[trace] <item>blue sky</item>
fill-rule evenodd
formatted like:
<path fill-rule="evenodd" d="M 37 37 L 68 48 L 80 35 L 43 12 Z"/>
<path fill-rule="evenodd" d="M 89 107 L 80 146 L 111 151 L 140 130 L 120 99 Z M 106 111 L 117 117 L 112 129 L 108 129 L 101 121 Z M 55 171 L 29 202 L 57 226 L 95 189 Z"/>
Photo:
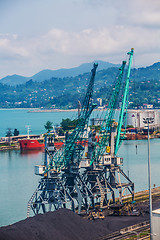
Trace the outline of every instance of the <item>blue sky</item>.
<path fill-rule="evenodd" d="M 120 63 L 126 58 L 126 54 L 132 47 L 135 49 L 134 62 L 134 67 L 145 66 L 150 65 L 156 62 L 160 61 L 160 46 L 159 42 L 160 36 L 160 0 L 77 0 L 0 0 L 0 78 L 14 74 L 19 74 L 25 76 L 30 76 L 44 69 L 50 69 L 69 68 L 74 67 L 86 62 L 91 62 L 95 60 L 102 60 L 114 63 Z"/>

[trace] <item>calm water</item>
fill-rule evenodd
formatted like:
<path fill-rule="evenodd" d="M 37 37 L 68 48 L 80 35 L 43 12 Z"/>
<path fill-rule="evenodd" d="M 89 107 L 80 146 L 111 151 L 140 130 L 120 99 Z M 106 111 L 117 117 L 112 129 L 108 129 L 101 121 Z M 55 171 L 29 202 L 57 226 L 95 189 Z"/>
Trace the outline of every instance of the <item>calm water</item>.
<path fill-rule="evenodd" d="M 37 186 L 39 177 L 34 175 L 34 165 L 43 163 L 44 157 L 42 152 L 37 152 L 30 154 L 21 154 L 20 151 L 8 151 L 4 152 L 0 152 L 0 167 L 1 171 L 0 178 L 0 226 L 8 225 L 26 218 L 27 208 L 27 203 L 33 192 Z M 148 188 L 147 173 L 147 140 L 138 140 L 136 141 L 124 141 L 120 148 L 118 155 L 124 158 L 123 168 L 125 172 L 135 184 L 135 191 L 144 190 Z M 17 128 L 21 134 L 26 133 L 25 125 L 31 125 L 32 133 L 36 134 L 44 132 L 44 124 L 49 120 L 54 123 L 61 123 L 62 118 L 71 117 L 76 113 L 71 112 L 61 113 L 29 113 L 25 110 L 1 110 L 0 113 L 1 117 L 0 136 L 4 136 L 6 127 Z M 156 186 L 160 186 L 160 160 L 159 153 L 160 139 L 154 139 L 150 141 L 151 155 L 152 187 L 154 183 Z M 136 144 L 137 146 L 137 154 L 136 151 Z"/>
<path fill-rule="evenodd" d="M 28 110 L 15 109 L 11 110 L 4 109 L 0 109 L 0 137 L 4 137 L 8 128 L 12 128 L 12 133 L 16 127 L 19 130 L 21 135 L 26 134 L 27 134 L 27 126 L 29 125 L 31 130 L 30 134 L 41 134 L 45 132 L 46 131 L 44 127 L 47 121 L 52 121 L 54 126 L 58 124 L 59 126 L 62 119 L 68 118 L 73 119 L 77 118 L 77 113 L 76 111 L 70 112 L 43 112 L 39 113 L 29 112 L 29 108 Z M 94 111 L 91 116 L 92 117 L 96 118 L 97 117 L 103 117 L 105 113 L 104 111 Z"/>
<path fill-rule="evenodd" d="M 16 109 L 10 110 L 5 110 L 1 109 L 0 112 L 0 137 L 4 137 L 6 134 L 7 128 L 11 128 L 13 132 L 16 127 L 20 132 L 20 134 L 27 134 L 27 126 L 29 125 L 31 129 L 31 134 L 41 134 L 45 132 L 45 130 L 44 125 L 45 125 L 47 121 L 52 121 L 54 125 L 59 124 L 62 120 L 64 118 L 72 118 L 76 117 L 77 112 L 61 112 L 37 113 L 33 113 L 27 112 L 30 110 L 18 110 L 20 109 L 14 110 Z"/>

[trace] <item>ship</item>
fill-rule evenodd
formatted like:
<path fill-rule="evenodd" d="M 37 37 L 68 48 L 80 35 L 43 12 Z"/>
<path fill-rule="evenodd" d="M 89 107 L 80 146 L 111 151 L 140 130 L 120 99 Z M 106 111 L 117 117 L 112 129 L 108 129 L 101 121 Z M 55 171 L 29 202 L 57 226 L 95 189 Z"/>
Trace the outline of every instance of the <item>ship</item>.
<path fill-rule="evenodd" d="M 19 142 L 21 151 L 22 150 L 43 150 L 45 147 L 45 143 L 44 145 L 43 140 L 39 139 L 20 139 Z"/>
<path fill-rule="evenodd" d="M 33 136 L 29 135 L 29 127 L 28 129 L 28 133 L 27 138 L 19 139 L 18 141 L 20 145 L 20 149 L 23 151 L 34 150 L 44 150 L 45 148 L 44 138 L 43 137 L 39 138 L 34 138 Z M 64 135 L 63 137 L 59 136 L 53 139 L 53 137 L 49 137 L 49 141 L 48 144 L 53 146 L 57 149 L 60 149 L 65 143 Z M 79 145 L 86 146 L 88 144 L 88 140 L 86 138 L 85 140 L 81 140 L 77 141 L 78 146 Z"/>
<path fill-rule="evenodd" d="M 45 145 L 43 137 L 34 138 L 32 135 L 31 137 L 29 133 L 30 131 L 30 126 L 28 126 L 30 125 L 26 126 L 28 130 L 27 131 L 27 138 L 19 139 L 18 141 L 20 145 L 20 149 L 23 151 L 36 150 L 43 150 L 45 149 Z"/>

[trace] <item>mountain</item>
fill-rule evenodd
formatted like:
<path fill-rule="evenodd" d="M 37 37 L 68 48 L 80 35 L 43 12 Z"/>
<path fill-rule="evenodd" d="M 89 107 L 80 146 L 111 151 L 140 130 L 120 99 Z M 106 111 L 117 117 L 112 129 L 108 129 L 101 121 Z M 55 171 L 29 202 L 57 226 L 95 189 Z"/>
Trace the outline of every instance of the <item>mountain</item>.
<path fill-rule="evenodd" d="M 61 78 L 55 77 L 51 77 L 44 72 L 47 79 L 49 80 L 39 81 L 34 81 L 30 78 L 28 79 L 23 77 L 24 84 L 13 85 L 9 85 L 0 83 L 0 108 L 46 108 L 59 108 L 64 109 L 77 108 L 77 101 L 83 102 L 83 99 L 91 74 L 92 63 L 91 67 L 87 73 L 84 69 L 85 73 L 78 75 L 74 77 L 65 77 Z M 142 106 L 146 104 L 151 104 L 156 108 L 160 108 L 160 63 L 155 63 L 150 66 L 131 70 L 130 81 L 129 96 L 130 108 Z M 102 99 L 103 105 L 108 104 L 119 72 L 118 67 L 111 67 L 106 69 L 97 71 L 95 79 L 93 101 L 98 104 L 97 99 L 100 98 Z M 18 79 L 20 84 L 19 76 L 14 75 L 14 82 Z"/>
<path fill-rule="evenodd" d="M 0 83 L 9 85 L 13 85 L 22 84 L 28 81 L 30 78 L 29 78 L 22 76 L 14 74 L 14 75 L 3 77 L 5 78 L 0 79 Z"/>
<path fill-rule="evenodd" d="M 15 86 L 13 85 L 23 84 L 29 80 L 31 79 L 34 81 L 41 82 L 45 80 L 48 80 L 52 78 L 56 78 L 73 77 L 89 72 L 90 72 L 93 66 L 93 62 L 91 63 L 85 63 L 77 67 L 72 68 L 68 69 L 62 68 L 63 69 L 53 70 L 48 70 L 50 69 L 43 70 L 34 75 L 30 77 L 26 77 L 18 75 L 14 75 L 3 77 L 5 78 L 0 79 L 0 83 L 6 84 L 8 85 Z M 98 71 L 110 68 L 111 67 L 119 67 L 120 65 L 102 61 L 98 60 L 94 62 L 97 63 L 98 63 Z"/>

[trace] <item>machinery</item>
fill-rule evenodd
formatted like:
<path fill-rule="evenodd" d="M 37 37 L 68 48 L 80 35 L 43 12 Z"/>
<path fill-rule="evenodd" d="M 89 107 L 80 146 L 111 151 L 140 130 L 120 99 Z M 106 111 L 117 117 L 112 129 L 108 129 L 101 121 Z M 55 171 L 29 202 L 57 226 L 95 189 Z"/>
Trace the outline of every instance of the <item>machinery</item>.
<path fill-rule="evenodd" d="M 29 217 L 30 209 L 36 214 L 61 208 L 69 208 L 74 211 L 78 210 L 78 215 L 84 210 L 87 214 L 90 210 L 94 210 L 97 206 L 101 209 L 106 206 L 116 203 L 116 197 L 119 197 L 119 202 L 122 206 L 123 200 L 126 190 L 130 192 L 132 196 L 132 200 L 134 200 L 134 184 L 124 172 L 121 167 L 123 162 L 121 158 L 116 155 L 124 136 L 126 127 L 125 121 L 127 112 L 126 112 L 128 101 L 129 81 L 132 59 L 134 50 L 133 49 L 128 53 L 129 59 L 126 75 L 125 74 L 126 61 L 123 61 L 117 77 L 111 98 L 103 121 L 98 135 L 95 130 L 91 130 L 88 135 L 88 143 L 87 148 L 84 143 L 83 135 L 88 125 L 89 118 L 95 106 L 92 102 L 93 88 L 97 64 L 94 64 L 90 80 L 85 97 L 79 116 L 77 125 L 73 132 L 68 137 L 65 143 L 58 152 L 55 149 L 47 143 L 47 135 L 45 141 L 45 156 L 44 165 L 35 166 L 35 173 L 41 176 L 38 187 L 33 194 L 28 203 L 28 209 L 27 214 Z M 114 121 L 115 111 L 120 100 L 122 102 L 120 111 L 118 124 Z M 124 129 L 122 134 L 122 124 Z"/>
<path fill-rule="evenodd" d="M 73 132 L 67 137 L 65 144 L 59 151 L 55 152 L 53 147 L 47 144 L 47 135 L 45 141 L 45 156 L 44 165 L 35 166 L 35 173 L 41 177 L 38 187 L 32 196 L 28 203 L 28 208 L 27 213 L 28 217 L 31 208 L 35 214 L 43 212 L 54 210 L 64 207 L 71 208 L 74 212 L 76 203 L 79 207 L 79 213 L 84 202 L 81 199 L 81 192 L 85 191 L 85 194 L 89 194 L 90 190 L 86 188 L 84 189 L 84 184 L 80 175 L 79 168 L 79 164 L 82 157 L 84 151 L 83 140 L 83 134 L 88 123 L 89 118 L 92 112 L 96 105 L 92 103 L 93 89 L 96 71 L 98 64 L 94 64 L 91 76 L 81 111 L 80 111 L 77 125 Z"/>
<path fill-rule="evenodd" d="M 117 154 L 120 144 L 124 137 L 125 131 L 121 132 L 122 124 L 126 130 L 126 125 L 125 121 L 127 112 L 126 112 L 128 101 L 129 79 L 130 73 L 133 54 L 133 48 L 128 54 L 129 56 L 129 61 L 127 71 L 125 79 L 124 76 L 124 68 L 127 62 L 123 62 L 120 71 L 119 76 L 117 79 L 106 113 L 97 138 L 98 140 L 94 137 L 95 133 L 91 132 L 91 139 L 92 140 L 88 139 L 88 152 L 87 154 L 88 158 L 82 160 L 84 168 L 83 179 L 87 186 L 92 192 L 91 199 L 89 205 L 93 207 L 98 203 L 100 208 L 101 208 L 112 203 L 116 203 L 116 197 L 119 198 L 120 203 L 122 204 L 123 198 L 127 191 L 132 194 L 132 200 L 134 200 L 134 184 L 124 172 L 121 167 L 123 162 L 121 158 L 117 156 Z M 122 101 L 118 124 L 113 120 L 117 102 L 121 91 L 122 91 Z M 125 80 L 123 85 L 123 77 Z"/>
<path fill-rule="evenodd" d="M 95 220 L 99 219 L 104 220 L 105 217 L 104 216 L 103 212 L 99 210 L 93 210 L 95 211 L 90 211 L 88 217 L 89 220 Z"/>

